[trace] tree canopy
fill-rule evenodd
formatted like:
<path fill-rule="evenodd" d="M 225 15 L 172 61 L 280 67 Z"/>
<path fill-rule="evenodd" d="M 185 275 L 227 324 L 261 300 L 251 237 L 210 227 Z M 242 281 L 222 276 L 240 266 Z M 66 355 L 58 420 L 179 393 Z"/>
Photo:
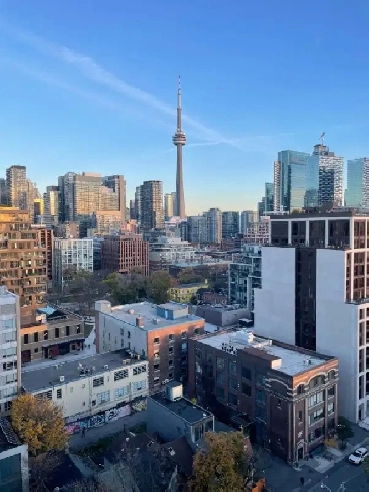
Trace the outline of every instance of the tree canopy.
<path fill-rule="evenodd" d="M 147 283 L 147 295 L 154 303 L 159 304 L 166 303 L 169 299 L 169 295 L 168 291 L 172 284 L 172 279 L 167 271 L 156 271 L 148 278 Z"/>
<path fill-rule="evenodd" d="M 206 450 L 199 450 L 194 457 L 193 466 L 193 476 L 191 480 L 191 489 L 195 492 L 240 492 L 244 490 L 244 484 L 247 479 L 248 471 L 250 466 L 251 452 L 245 445 L 244 437 L 242 432 L 233 432 L 227 433 L 224 432 L 220 433 L 206 433 L 204 437 L 206 445 Z"/>
<path fill-rule="evenodd" d="M 338 439 L 341 441 L 343 447 L 346 441 L 354 436 L 354 434 L 352 430 L 350 422 L 344 417 L 340 416 L 338 419 L 338 423 L 336 429 Z"/>
<path fill-rule="evenodd" d="M 19 396 L 12 404 L 11 419 L 13 427 L 19 437 L 24 443 L 28 444 L 28 448 L 31 455 L 35 456 L 42 453 L 46 453 L 52 450 L 63 450 L 69 438 L 64 429 L 64 421 L 62 409 L 52 401 L 44 399 L 39 399 L 30 394 L 26 393 Z"/>
<path fill-rule="evenodd" d="M 127 304 L 140 301 L 146 297 L 146 277 L 139 272 L 135 272 L 125 275 L 115 272 L 109 274 L 104 281 L 108 289 L 109 293 L 117 304 Z"/>
<path fill-rule="evenodd" d="M 201 283 L 205 281 L 205 279 L 202 275 L 195 272 L 193 268 L 184 268 L 179 274 L 177 278 L 178 282 L 180 285 L 193 283 Z"/>

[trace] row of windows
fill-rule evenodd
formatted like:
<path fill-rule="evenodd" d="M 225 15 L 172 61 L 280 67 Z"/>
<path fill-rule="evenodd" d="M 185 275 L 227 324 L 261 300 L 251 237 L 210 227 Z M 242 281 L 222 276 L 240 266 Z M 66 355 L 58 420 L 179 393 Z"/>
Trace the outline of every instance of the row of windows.
<path fill-rule="evenodd" d="M 23 341 L 24 345 L 27 345 L 29 343 L 36 343 L 40 341 L 49 339 L 49 330 L 45 330 L 42 332 L 36 332 L 32 334 L 24 334 Z M 68 336 L 81 333 L 81 326 L 77 324 L 74 331 L 73 327 L 67 326 L 65 328 L 65 335 L 63 336 Z M 56 327 L 54 333 L 54 338 L 60 338 L 61 330 L 60 328 Z"/>

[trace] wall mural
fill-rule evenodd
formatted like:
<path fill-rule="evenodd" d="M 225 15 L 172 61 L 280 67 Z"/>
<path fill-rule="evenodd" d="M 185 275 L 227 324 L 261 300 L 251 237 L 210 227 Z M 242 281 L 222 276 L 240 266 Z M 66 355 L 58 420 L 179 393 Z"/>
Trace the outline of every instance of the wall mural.
<path fill-rule="evenodd" d="M 65 427 L 65 432 L 71 435 L 78 433 L 84 428 L 86 429 L 98 427 L 102 426 L 110 422 L 115 421 L 121 418 L 129 416 L 131 413 L 131 407 L 129 404 L 118 408 L 114 408 L 98 414 L 80 419 L 74 422 L 68 423 Z"/>

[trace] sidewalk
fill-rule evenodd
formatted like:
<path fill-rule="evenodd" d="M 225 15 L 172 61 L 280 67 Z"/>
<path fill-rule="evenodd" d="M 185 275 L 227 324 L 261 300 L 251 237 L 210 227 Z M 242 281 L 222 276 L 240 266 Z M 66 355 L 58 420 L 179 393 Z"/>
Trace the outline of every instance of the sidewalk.
<path fill-rule="evenodd" d="M 100 440 L 123 431 L 126 429 L 141 423 L 145 423 L 147 419 L 147 411 L 142 411 L 134 414 L 106 424 L 100 427 L 92 428 L 88 429 L 83 438 L 81 433 L 74 434 L 70 437 L 69 446 L 71 450 L 89 446 Z"/>

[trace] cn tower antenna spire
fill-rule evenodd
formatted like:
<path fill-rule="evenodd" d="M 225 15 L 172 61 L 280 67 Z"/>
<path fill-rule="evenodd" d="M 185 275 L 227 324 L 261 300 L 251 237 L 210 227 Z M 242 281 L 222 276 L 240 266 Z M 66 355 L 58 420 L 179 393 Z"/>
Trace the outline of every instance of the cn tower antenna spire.
<path fill-rule="evenodd" d="M 179 75 L 178 81 L 177 102 L 177 130 L 173 138 L 173 143 L 176 147 L 177 151 L 177 159 L 176 182 L 176 215 L 182 219 L 186 219 L 185 209 L 184 192 L 183 177 L 182 154 L 182 149 L 186 142 L 186 138 L 185 134 L 182 129 L 182 114 L 181 91 L 181 80 Z"/>

